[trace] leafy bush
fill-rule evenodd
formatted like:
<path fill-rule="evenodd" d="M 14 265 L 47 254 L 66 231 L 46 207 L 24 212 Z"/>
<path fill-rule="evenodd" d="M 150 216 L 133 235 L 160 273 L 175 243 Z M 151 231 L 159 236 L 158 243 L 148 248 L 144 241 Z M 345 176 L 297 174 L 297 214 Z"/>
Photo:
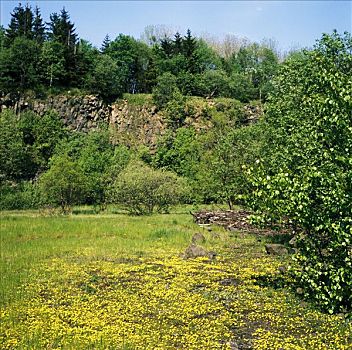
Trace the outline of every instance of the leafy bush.
<path fill-rule="evenodd" d="M 352 301 L 352 122 L 351 114 L 352 108 L 352 40 L 349 34 L 341 36 L 335 32 L 331 35 L 324 35 L 313 50 L 289 59 L 283 66 L 278 77 L 274 82 L 274 89 L 267 108 L 265 130 L 267 137 L 266 145 L 263 149 L 263 158 L 256 167 L 248 171 L 255 189 L 248 203 L 254 208 L 270 214 L 273 219 L 287 219 L 302 232 L 298 240 L 299 252 L 296 257 L 300 267 L 295 273 L 297 281 L 303 288 L 307 297 L 311 297 L 329 312 L 342 312 L 351 311 Z"/>
<path fill-rule="evenodd" d="M 23 164 L 28 157 L 25 150 L 23 139 L 23 133 L 18 124 L 18 119 L 13 111 L 5 111 L 0 114 L 0 181 L 11 180 L 15 180 L 21 177 L 24 173 Z"/>
<path fill-rule="evenodd" d="M 184 193 L 185 187 L 184 182 L 173 173 L 159 170 L 155 170 L 139 161 L 132 161 L 119 175 L 112 187 L 112 201 L 123 205 L 132 215 L 140 215 L 151 214 L 155 211 L 160 212 L 167 212 L 171 206 L 180 202 Z"/>
<path fill-rule="evenodd" d="M 156 86 L 153 90 L 153 100 L 156 106 L 160 109 L 164 108 L 168 102 L 173 99 L 175 94 L 180 93 L 180 92 L 177 86 L 177 82 L 176 78 L 173 74 L 169 73 L 165 73 L 158 77 Z"/>
<path fill-rule="evenodd" d="M 24 182 L 17 184 L 3 184 L 0 188 L 0 210 L 14 210 L 31 209 L 39 207 L 39 193 L 38 189 L 36 185 L 30 182 Z"/>
<path fill-rule="evenodd" d="M 186 103 L 186 99 L 180 92 L 176 91 L 173 95 L 173 97 L 170 101 L 169 100 L 165 106 L 166 117 L 169 128 L 176 129 L 183 126 L 186 118 L 186 109 L 185 111 Z"/>
<path fill-rule="evenodd" d="M 72 205 L 81 203 L 84 199 L 87 191 L 87 179 L 77 162 L 75 162 L 66 154 L 61 154 L 54 157 L 51 161 L 49 170 L 40 177 L 39 182 L 42 204 L 48 204 L 56 207 L 60 207 L 63 213 L 67 213 L 71 210 Z"/>
<path fill-rule="evenodd" d="M 118 66 L 114 59 L 107 55 L 96 56 L 96 59 L 94 69 L 88 77 L 86 81 L 87 87 L 94 93 L 96 93 L 106 99 L 113 99 L 117 97 L 122 95 L 123 89 L 123 77 L 121 71 Z"/>
<path fill-rule="evenodd" d="M 190 179 L 194 179 L 198 170 L 198 165 L 200 160 L 201 150 L 201 144 L 194 129 L 192 128 L 180 128 L 175 133 L 169 132 L 164 135 L 159 141 L 158 147 L 153 159 L 154 165 L 159 168 L 163 168 L 174 172 L 180 176 L 186 177 Z"/>
<path fill-rule="evenodd" d="M 246 174 L 243 165 L 253 164 L 259 155 L 261 142 L 261 129 L 256 125 L 245 127 L 234 129 L 227 133 L 223 134 L 221 132 L 214 135 L 216 141 L 212 148 L 203 155 L 198 175 L 199 186 L 201 187 L 205 197 L 211 198 L 218 203 L 222 202 L 226 202 L 231 210 L 235 204 L 243 204 L 243 196 L 252 190 Z"/>

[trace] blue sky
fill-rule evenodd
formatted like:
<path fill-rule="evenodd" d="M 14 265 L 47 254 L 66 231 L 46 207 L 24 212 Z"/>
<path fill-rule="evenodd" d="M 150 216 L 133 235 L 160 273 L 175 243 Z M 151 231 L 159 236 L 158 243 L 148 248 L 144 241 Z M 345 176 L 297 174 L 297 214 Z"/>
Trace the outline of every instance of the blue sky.
<path fill-rule="evenodd" d="M 253 41 L 259 41 L 264 38 L 272 38 L 277 41 L 281 50 L 286 50 L 293 47 L 311 47 L 323 32 L 330 33 L 334 28 L 340 32 L 347 31 L 352 32 L 352 1 L 27 1 L 32 6 L 38 5 L 41 10 L 44 19 L 48 22 L 50 13 L 60 11 L 64 5 L 68 11 L 80 37 L 85 39 L 100 47 L 102 41 L 107 33 L 114 39 L 119 33 L 129 34 L 138 39 L 147 25 L 166 25 L 177 29 L 184 33 L 189 27 L 196 36 L 205 33 L 220 37 L 228 33 L 246 37 Z M 1 0 L 1 24 L 6 27 L 10 20 L 10 13 L 19 1 Z"/>

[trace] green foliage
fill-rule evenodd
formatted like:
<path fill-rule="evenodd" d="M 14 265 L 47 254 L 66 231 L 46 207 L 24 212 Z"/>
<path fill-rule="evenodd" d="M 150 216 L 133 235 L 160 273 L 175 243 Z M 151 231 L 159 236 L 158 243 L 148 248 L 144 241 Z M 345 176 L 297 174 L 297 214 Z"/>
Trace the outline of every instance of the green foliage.
<path fill-rule="evenodd" d="M 229 81 L 229 96 L 239 100 L 246 103 L 256 98 L 257 92 L 249 76 L 243 73 L 235 73 L 230 76 Z"/>
<path fill-rule="evenodd" d="M 11 13 L 11 20 L 8 28 L 6 31 L 6 42 L 9 47 L 12 44 L 16 38 L 21 37 L 28 39 L 32 39 L 33 35 L 33 25 L 34 15 L 31 8 L 28 4 L 24 8 L 20 3 L 16 8 L 15 6 L 13 13 Z"/>
<path fill-rule="evenodd" d="M 85 176 L 87 181 L 87 190 L 84 198 L 84 202 L 89 204 L 98 205 L 103 209 L 107 203 L 108 189 L 109 185 L 115 180 L 118 175 L 127 165 L 129 161 L 130 155 L 127 149 L 123 147 L 118 147 L 114 148 L 109 139 L 109 131 L 93 131 L 84 137 L 77 158 L 77 162 L 79 167 Z"/>
<path fill-rule="evenodd" d="M 276 53 L 272 49 L 255 43 L 247 46 L 241 47 L 239 51 L 233 54 L 228 63 L 228 70 L 231 76 L 232 74 L 233 88 L 233 97 L 247 103 L 251 99 L 257 98 L 262 99 L 266 98 L 271 89 L 270 81 L 276 74 L 278 67 L 278 58 Z"/>
<path fill-rule="evenodd" d="M 37 73 L 40 49 L 38 44 L 34 41 L 23 37 L 16 37 L 10 48 L 1 50 L 0 55 L 0 90 L 5 91 L 23 91 L 38 84 L 38 75 Z"/>
<path fill-rule="evenodd" d="M 172 171 L 181 176 L 191 179 L 195 179 L 197 171 L 198 163 L 200 159 L 201 145 L 193 128 L 179 128 L 175 133 L 171 132 L 167 133 L 160 141 L 152 163 L 157 167 L 166 169 Z"/>
<path fill-rule="evenodd" d="M 287 60 L 274 83 L 274 89 L 268 105 L 265 120 L 266 145 L 263 149 L 263 158 L 255 168 L 247 170 L 255 189 L 249 202 L 252 207 L 271 214 L 272 219 L 286 219 L 301 232 L 299 240 L 299 251 L 296 257 L 300 264 L 300 268 L 296 273 L 297 282 L 303 286 L 306 295 L 316 300 L 322 307 L 331 312 L 351 312 L 352 298 L 352 259 L 351 255 L 352 243 L 352 121 L 351 115 L 352 105 L 352 40 L 350 34 L 340 35 L 335 32 L 331 35 L 324 35 L 312 51 L 308 51 Z"/>
<path fill-rule="evenodd" d="M 41 193 L 42 204 L 47 205 L 51 205 L 55 207 L 60 207 L 63 213 L 67 213 L 71 210 L 72 205 L 81 203 L 87 190 L 87 179 L 80 167 L 78 163 L 73 161 L 66 153 L 53 157 L 50 163 L 50 167 L 48 171 L 41 175 L 39 179 L 39 185 Z"/>
<path fill-rule="evenodd" d="M 123 89 L 123 76 L 120 69 L 114 59 L 107 55 L 101 55 L 96 57 L 93 70 L 91 71 L 86 80 L 86 87 L 91 91 L 101 96 L 106 99 L 113 99 L 122 95 Z"/>
<path fill-rule="evenodd" d="M 113 58 L 122 76 L 123 90 L 124 92 L 135 93 L 140 93 L 147 92 L 148 88 L 148 80 L 147 76 L 152 63 L 151 50 L 146 44 L 138 41 L 131 36 L 120 34 L 114 41 L 110 42 L 104 53 Z"/>
<path fill-rule="evenodd" d="M 243 196 L 251 192 L 251 187 L 244 169 L 245 165 L 253 164 L 259 155 L 261 140 L 261 129 L 256 125 L 233 129 L 226 133 L 215 133 L 216 142 L 214 146 L 203 155 L 198 176 L 199 185 L 204 197 L 211 199 L 218 203 L 226 202 L 231 210 L 235 204 L 243 204 Z"/>
<path fill-rule="evenodd" d="M 39 171 L 46 169 L 50 158 L 54 153 L 55 148 L 61 140 L 67 136 L 67 132 L 62 121 L 56 112 L 50 111 L 41 116 L 40 116 L 32 112 L 25 112 L 21 114 L 19 124 L 23 132 L 23 139 L 27 148 L 33 164 L 33 170 L 28 174 L 35 174 Z"/>
<path fill-rule="evenodd" d="M 236 126 L 240 126 L 244 124 L 246 117 L 243 104 L 239 101 L 235 99 L 225 98 L 218 98 L 214 100 L 216 113 L 212 113 L 212 117 L 215 129 L 223 129 L 227 127 L 231 128 Z M 223 117 L 222 121 L 216 119 L 216 115 L 218 116 L 221 114 Z"/>
<path fill-rule="evenodd" d="M 127 101 L 130 105 L 134 106 L 138 106 L 140 107 L 145 106 L 149 106 L 153 105 L 153 99 L 151 94 L 136 94 L 124 93 L 122 97 L 122 99 Z"/>
<path fill-rule="evenodd" d="M 176 129 L 182 126 L 183 126 L 184 122 L 186 118 L 186 99 L 180 92 L 176 90 L 172 96 L 171 100 L 167 102 L 166 106 L 164 108 L 166 115 L 168 126 L 172 129 Z"/>
<path fill-rule="evenodd" d="M 19 180 L 28 176 L 27 171 L 31 164 L 31 160 L 29 155 L 28 148 L 25 144 L 23 135 L 23 131 L 19 124 L 19 118 L 11 111 L 5 111 L 0 114 L 0 182 L 8 180 Z"/>
<path fill-rule="evenodd" d="M 212 97 L 225 96 L 229 96 L 229 80 L 225 72 L 221 70 L 209 70 L 204 72 L 201 78 L 201 93 L 203 96 L 211 98 Z"/>
<path fill-rule="evenodd" d="M 152 214 L 154 211 L 159 212 L 167 212 L 171 206 L 179 203 L 184 193 L 185 187 L 184 182 L 174 174 L 170 172 L 159 170 L 155 170 L 139 161 L 132 161 L 119 175 L 112 187 L 112 202 L 120 204 L 133 215 L 141 215 Z"/>
<path fill-rule="evenodd" d="M 38 208 L 40 197 L 38 187 L 32 182 L 25 181 L 17 184 L 11 183 L 2 183 L 0 186 L 0 210 L 10 210 L 29 209 Z"/>
<path fill-rule="evenodd" d="M 64 47 L 61 43 L 54 41 L 44 43 L 41 51 L 40 60 L 40 68 L 42 80 L 50 87 L 57 82 L 61 82 L 65 75 L 65 71 L 64 64 L 65 66 L 64 51 Z"/>
<path fill-rule="evenodd" d="M 158 77 L 156 86 L 153 90 L 153 100 L 156 106 L 160 109 L 164 108 L 168 102 L 172 100 L 173 99 L 175 94 L 179 93 L 179 88 L 178 90 L 176 78 L 173 74 L 169 73 L 164 73 L 164 74 Z"/>

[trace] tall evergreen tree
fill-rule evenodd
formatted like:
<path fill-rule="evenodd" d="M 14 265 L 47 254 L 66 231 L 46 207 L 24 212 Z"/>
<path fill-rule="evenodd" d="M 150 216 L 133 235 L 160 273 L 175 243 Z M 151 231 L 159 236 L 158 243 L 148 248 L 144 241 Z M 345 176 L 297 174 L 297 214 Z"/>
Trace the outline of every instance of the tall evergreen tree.
<path fill-rule="evenodd" d="M 106 34 L 106 35 L 103 41 L 100 51 L 103 53 L 107 52 L 106 51 L 109 47 L 111 43 L 111 41 L 109 35 L 110 34 Z"/>
<path fill-rule="evenodd" d="M 14 10 L 11 14 L 11 20 L 8 28 L 6 31 L 6 44 L 8 47 L 12 44 L 16 37 L 22 36 L 31 40 L 33 36 L 33 24 L 34 16 L 30 6 L 28 5 L 24 8 L 20 2 L 19 4 Z"/>
<path fill-rule="evenodd" d="M 196 49 L 196 40 L 192 35 L 190 29 L 188 29 L 187 32 L 186 36 L 184 37 L 183 44 L 183 51 L 184 55 L 188 58 L 192 57 Z"/>
<path fill-rule="evenodd" d="M 70 21 L 70 17 L 67 11 L 63 8 L 60 14 L 54 13 L 50 15 L 50 22 L 48 23 L 49 27 L 49 38 L 52 40 L 57 41 L 61 43 L 68 48 L 74 51 L 78 40 L 78 36 L 75 32 L 74 24 Z"/>
<path fill-rule="evenodd" d="M 182 51 L 182 47 L 183 39 L 179 32 L 176 32 L 173 43 L 174 43 L 174 53 L 177 54 L 181 53 Z"/>
<path fill-rule="evenodd" d="M 37 41 L 40 44 L 42 44 L 45 40 L 46 35 L 45 30 L 46 32 L 46 27 L 42 19 L 41 15 L 40 10 L 37 5 L 34 12 L 33 31 L 33 39 Z"/>
<path fill-rule="evenodd" d="M 186 36 L 184 38 L 182 48 L 183 46 L 183 53 L 187 60 L 187 70 L 192 74 L 201 72 L 200 71 L 199 62 L 196 51 L 197 47 L 197 42 L 196 38 L 192 36 L 190 29 L 188 29 L 187 32 Z"/>
<path fill-rule="evenodd" d="M 70 17 L 67 11 L 63 8 L 60 13 L 61 14 L 54 13 L 50 15 L 50 22 L 48 23 L 49 29 L 48 35 L 50 40 L 62 44 L 64 48 L 65 72 L 65 78 L 61 82 L 64 86 L 76 85 L 78 77 L 76 69 L 78 56 L 77 58 L 78 35 L 75 32 L 74 24 L 70 21 Z"/>
<path fill-rule="evenodd" d="M 0 52 L 4 49 L 6 34 L 4 33 L 6 33 L 5 29 L 1 24 L 0 26 Z"/>
<path fill-rule="evenodd" d="M 160 41 L 160 45 L 165 56 L 168 58 L 172 57 L 173 53 L 173 44 L 169 37 L 166 37 L 166 36 Z"/>

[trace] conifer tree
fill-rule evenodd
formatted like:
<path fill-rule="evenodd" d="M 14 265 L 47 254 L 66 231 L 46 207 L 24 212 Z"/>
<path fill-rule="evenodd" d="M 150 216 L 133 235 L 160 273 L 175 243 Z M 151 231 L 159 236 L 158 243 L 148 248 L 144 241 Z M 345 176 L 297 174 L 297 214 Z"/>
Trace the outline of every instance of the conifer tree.
<path fill-rule="evenodd" d="M 160 45 L 162 49 L 163 53 L 164 51 L 165 56 L 169 58 L 172 57 L 173 51 L 173 44 L 169 37 L 166 37 L 165 35 L 164 39 L 161 40 Z"/>
<path fill-rule="evenodd" d="M 34 16 L 30 6 L 28 5 L 24 8 L 20 2 L 19 4 L 14 10 L 11 14 L 11 20 L 8 28 L 6 31 L 6 43 L 8 47 L 12 44 L 16 37 L 22 36 L 31 40 L 33 36 L 33 18 Z"/>
<path fill-rule="evenodd" d="M 78 56 L 77 58 L 78 35 L 75 32 L 74 24 L 70 21 L 70 17 L 67 11 L 63 8 L 60 13 L 61 14 L 54 13 L 50 15 L 50 22 L 48 23 L 49 31 L 48 35 L 50 40 L 59 43 L 64 47 L 65 73 L 65 78 L 62 82 L 65 86 L 74 85 L 78 78 L 76 70 Z"/>
<path fill-rule="evenodd" d="M 34 13 L 33 30 L 33 39 L 37 41 L 40 45 L 41 44 L 45 41 L 46 33 L 45 34 L 46 29 L 45 24 L 44 25 L 40 12 L 40 8 L 39 10 L 38 5 L 35 9 Z"/>
<path fill-rule="evenodd" d="M 70 21 L 70 17 L 67 11 L 63 8 L 60 14 L 54 13 L 50 15 L 50 22 L 48 23 L 49 27 L 49 38 L 54 41 L 57 41 L 61 43 L 66 47 L 70 49 L 74 50 L 78 40 L 78 36 L 75 32 L 74 24 Z"/>
<path fill-rule="evenodd" d="M 184 37 L 183 44 L 183 51 L 184 55 L 188 58 L 192 57 L 196 48 L 196 39 L 193 37 L 192 36 L 190 29 L 188 29 L 187 32 L 186 36 Z"/>
<path fill-rule="evenodd" d="M 184 55 L 187 59 L 187 69 L 190 73 L 194 74 L 195 73 L 199 73 L 199 66 L 196 52 L 197 44 L 196 38 L 192 36 L 190 29 L 188 29 L 186 35 L 183 40 L 183 53 Z"/>
<path fill-rule="evenodd" d="M 177 54 L 181 53 L 182 51 L 182 45 L 183 41 L 182 37 L 179 32 L 176 32 L 173 43 L 174 43 L 174 53 Z"/>
<path fill-rule="evenodd" d="M 105 53 L 106 51 L 109 47 L 111 43 L 111 41 L 109 35 L 110 34 L 106 34 L 105 38 L 104 38 L 100 51 L 102 52 L 100 53 Z"/>

